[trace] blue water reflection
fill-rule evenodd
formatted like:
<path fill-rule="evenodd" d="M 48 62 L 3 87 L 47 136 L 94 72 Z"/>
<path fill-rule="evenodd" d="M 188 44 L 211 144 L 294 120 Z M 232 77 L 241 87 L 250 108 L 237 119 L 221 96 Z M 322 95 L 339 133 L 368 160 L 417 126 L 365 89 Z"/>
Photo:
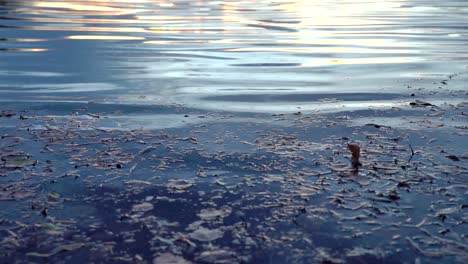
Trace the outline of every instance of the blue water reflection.
<path fill-rule="evenodd" d="M 407 86 L 422 78 L 426 89 L 439 89 L 434 84 L 450 74 L 466 72 L 467 66 L 466 48 L 468 43 L 468 1 L 358 1 L 354 0 L 336 1 L 277 0 L 273 1 L 189 1 L 185 0 L 165 1 L 83 1 L 0 1 L 0 97 L 5 101 L 44 100 L 43 94 L 54 94 L 56 101 L 65 96 L 101 102 L 123 102 L 129 104 L 182 104 L 190 107 L 220 110 L 251 111 L 288 111 L 300 107 L 305 110 L 318 109 L 313 94 L 343 94 L 364 93 L 368 96 L 362 100 L 362 107 L 372 107 L 371 101 L 380 100 L 391 106 L 394 94 L 407 92 Z M 303 94 L 310 95 L 311 101 L 294 99 Z M 458 85 L 450 89 L 464 89 Z M 255 95 L 248 100 L 239 99 Z M 274 102 L 267 100 L 274 97 Z"/>

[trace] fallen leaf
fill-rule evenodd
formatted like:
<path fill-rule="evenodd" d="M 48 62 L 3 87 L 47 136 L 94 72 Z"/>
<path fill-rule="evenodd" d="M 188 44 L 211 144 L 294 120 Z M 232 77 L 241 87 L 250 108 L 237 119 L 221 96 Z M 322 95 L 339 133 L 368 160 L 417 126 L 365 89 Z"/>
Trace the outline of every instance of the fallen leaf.
<path fill-rule="evenodd" d="M 218 263 L 216 264 L 231 263 L 237 263 L 235 256 L 236 256 L 235 252 L 219 249 L 221 250 L 218 250 L 206 251 L 200 254 L 196 259 L 197 262 Z"/>
<path fill-rule="evenodd" d="M 202 220 L 213 220 L 226 217 L 227 216 L 231 213 L 231 209 L 230 208 L 226 208 L 218 209 L 211 208 L 207 209 L 202 209 L 198 215 Z"/>
<path fill-rule="evenodd" d="M 202 227 L 200 227 L 200 228 L 189 234 L 189 236 L 190 238 L 204 242 L 207 242 L 215 240 L 220 238 L 224 236 L 224 232 L 218 229 L 209 229 Z"/>
<path fill-rule="evenodd" d="M 446 208 L 441 210 L 436 213 L 437 218 L 438 217 L 441 217 L 451 214 L 458 212 L 459 208 L 457 207 L 449 207 L 451 208 Z"/>
<path fill-rule="evenodd" d="M 144 203 L 134 205 L 132 208 L 132 211 L 139 212 L 143 212 L 152 210 L 155 207 L 150 203 L 146 202 L 142 202 Z"/>
<path fill-rule="evenodd" d="M 76 244 L 62 245 L 56 248 L 49 253 L 44 253 L 32 252 L 26 253 L 27 256 L 32 257 L 48 258 L 59 253 L 63 252 L 76 250 L 82 248 L 86 246 L 86 244 L 82 243 L 74 243 Z"/>
<path fill-rule="evenodd" d="M 190 264 L 193 262 L 188 261 L 182 257 L 174 255 L 170 253 L 164 253 L 159 256 L 155 258 L 154 257 L 153 264 Z"/>
<path fill-rule="evenodd" d="M 132 185 L 151 185 L 151 182 L 139 180 L 127 180 L 129 181 L 124 181 L 125 184 Z"/>
<path fill-rule="evenodd" d="M 23 168 L 29 166 L 35 165 L 36 164 L 36 160 L 28 159 L 12 159 L 6 161 L 5 164 L 6 167 Z"/>
<path fill-rule="evenodd" d="M 384 257 L 385 255 L 381 250 L 377 249 L 368 249 L 360 247 L 356 247 L 352 249 L 347 251 L 346 254 L 347 257 L 362 257 L 366 255 L 370 255 L 378 257 Z"/>
<path fill-rule="evenodd" d="M 191 182 L 184 180 L 169 180 L 166 186 L 170 188 L 172 188 L 180 190 L 184 190 L 192 186 L 193 184 Z"/>

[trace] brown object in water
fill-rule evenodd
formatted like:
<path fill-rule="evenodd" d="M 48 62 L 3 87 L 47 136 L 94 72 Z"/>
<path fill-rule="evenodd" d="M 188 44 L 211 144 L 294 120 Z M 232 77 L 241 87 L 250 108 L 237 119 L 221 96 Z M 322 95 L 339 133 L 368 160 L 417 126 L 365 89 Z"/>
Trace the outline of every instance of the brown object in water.
<path fill-rule="evenodd" d="M 360 148 L 358 145 L 354 144 L 349 144 L 347 145 L 348 151 L 349 149 L 352 154 L 352 155 L 351 159 L 353 167 L 356 167 L 361 166 L 363 165 L 359 162 L 360 154 Z"/>

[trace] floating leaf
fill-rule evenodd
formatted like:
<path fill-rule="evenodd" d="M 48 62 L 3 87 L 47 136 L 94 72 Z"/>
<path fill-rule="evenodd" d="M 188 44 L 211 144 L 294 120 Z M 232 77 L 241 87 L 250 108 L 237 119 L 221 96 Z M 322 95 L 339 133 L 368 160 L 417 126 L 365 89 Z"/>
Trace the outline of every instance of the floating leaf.
<path fill-rule="evenodd" d="M 36 160 L 28 159 L 9 159 L 3 164 L 7 167 L 22 168 L 29 166 L 35 165 L 37 162 Z"/>
<path fill-rule="evenodd" d="M 148 147 L 142 150 L 137 154 L 139 155 L 143 155 L 150 152 L 150 151 L 154 149 L 154 148 L 155 147 L 151 146 L 149 147 Z"/>
<path fill-rule="evenodd" d="M 436 122 L 428 120 L 429 119 L 423 119 L 425 120 L 411 121 L 410 123 L 418 124 L 418 125 L 429 128 L 436 128 L 443 127 L 444 125 L 444 124 L 440 122 Z"/>
<path fill-rule="evenodd" d="M 220 238 L 224 236 L 224 232 L 218 229 L 209 229 L 202 227 L 200 227 L 200 228 L 189 234 L 189 236 L 190 238 L 204 242 L 207 242 L 215 240 Z"/>
<path fill-rule="evenodd" d="M 376 165 L 372 166 L 372 168 L 377 171 L 380 171 L 386 174 L 394 174 L 400 172 L 400 168 L 396 167 L 384 166 L 379 165 Z"/>
<path fill-rule="evenodd" d="M 143 212 L 152 210 L 154 208 L 153 204 L 146 202 L 142 202 L 144 203 L 134 205 L 132 208 L 132 211 L 139 212 Z"/>
<path fill-rule="evenodd" d="M 193 184 L 191 182 L 184 180 L 169 180 L 166 186 L 170 188 L 172 188 L 180 190 L 184 190 L 192 186 Z"/>
<path fill-rule="evenodd" d="M 124 181 L 125 184 L 132 185 L 151 185 L 151 182 L 139 180 L 127 180 L 129 181 Z"/>
<path fill-rule="evenodd" d="M 3 200 L 17 200 L 29 197 L 34 195 L 34 193 L 30 191 L 19 188 L 14 188 L 16 189 L 0 189 L 0 201 Z"/>
<path fill-rule="evenodd" d="M 165 253 L 153 259 L 153 264 L 190 264 L 193 262 L 188 261 L 182 257 L 174 255 L 170 253 Z"/>
<path fill-rule="evenodd" d="M 76 250 L 82 248 L 86 246 L 86 244 L 82 243 L 76 243 L 74 244 L 62 245 L 56 248 L 49 253 L 42 253 L 34 252 L 30 252 L 26 254 L 27 256 L 32 257 L 48 258 L 59 253 L 63 252 Z"/>
<path fill-rule="evenodd" d="M 52 255 L 49 253 L 43 253 L 33 252 L 30 252 L 26 253 L 26 256 L 31 257 L 46 258 L 50 257 Z"/>
<path fill-rule="evenodd" d="M 378 257 L 383 257 L 386 255 L 381 250 L 377 249 L 368 249 L 360 247 L 356 247 L 352 249 L 347 251 L 346 254 L 347 257 L 362 257 L 366 255 L 370 255 Z"/>
<path fill-rule="evenodd" d="M 451 208 L 446 208 L 441 210 L 436 213 L 436 216 L 439 217 L 443 217 L 447 215 L 455 213 L 459 211 L 459 208 L 457 207 L 449 207 Z"/>
<path fill-rule="evenodd" d="M 229 208 L 224 208 L 217 210 L 219 209 L 210 208 L 212 209 L 202 209 L 198 215 L 202 220 L 212 220 L 226 217 L 227 216 L 231 213 L 231 209 Z"/>
<path fill-rule="evenodd" d="M 236 256 L 235 252 L 219 249 L 221 250 L 218 250 L 206 251 L 200 254 L 196 259 L 197 262 L 218 263 L 216 264 L 229 263 L 238 263 L 238 261 L 236 261 Z"/>
<path fill-rule="evenodd" d="M 71 251 L 79 249 L 85 247 L 86 244 L 82 243 L 73 243 L 75 244 L 62 245 L 58 247 L 53 251 L 54 253 L 54 254 L 66 251 Z"/>

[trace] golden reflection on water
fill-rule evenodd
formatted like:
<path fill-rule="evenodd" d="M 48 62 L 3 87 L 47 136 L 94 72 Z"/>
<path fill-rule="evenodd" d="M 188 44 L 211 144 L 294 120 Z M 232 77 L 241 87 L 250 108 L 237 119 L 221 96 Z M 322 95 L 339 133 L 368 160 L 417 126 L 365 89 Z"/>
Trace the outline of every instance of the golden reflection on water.
<path fill-rule="evenodd" d="M 449 10 L 444 7 L 457 4 L 456 0 L 449 0 L 435 7 L 429 7 L 427 1 L 407 0 L 270 0 L 217 1 L 203 0 L 112 0 L 79 0 L 75 1 L 48 0 L 44 1 L 22 1 L 5 7 L 8 11 L 1 23 L 10 35 L 0 38 L 0 50 L 10 58 L 24 52 L 19 57 L 41 65 L 40 69 L 28 69 L 28 75 L 45 76 L 34 71 L 67 76 L 83 76 L 88 80 L 100 83 L 102 78 L 119 85 L 122 80 L 133 82 L 127 86 L 130 94 L 135 84 L 146 94 L 206 106 L 213 103 L 203 99 L 210 95 L 263 93 L 267 95 L 276 95 L 281 92 L 304 94 L 320 92 L 367 92 L 384 87 L 395 87 L 393 79 L 404 76 L 417 76 L 422 73 L 442 74 L 459 71 L 467 65 L 459 65 L 467 58 L 463 54 L 468 38 L 466 16 L 468 4 L 465 11 Z M 56 68 L 56 60 L 63 64 L 63 57 L 70 52 L 76 63 L 73 67 Z M 101 86 L 82 84 L 77 88 L 73 91 L 83 91 L 84 87 L 98 91 L 103 90 Z M 261 108 L 272 102 L 265 101 L 255 103 Z M 42 64 L 49 63 L 50 69 L 43 69 Z"/>
<path fill-rule="evenodd" d="M 80 26 L 29 26 L 24 28 L 31 30 L 48 31 L 68 31 L 91 32 L 115 33 L 119 32 L 120 33 L 143 33 L 148 31 L 143 28 L 133 27 L 100 27 Z"/>
<path fill-rule="evenodd" d="M 332 65 L 338 64 L 403 63 L 416 61 L 402 56 L 404 54 L 412 55 L 420 53 L 413 48 L 422 44 L 414 41 L 405 41 L 397 35 L 382 37 L 375 34 L 383 29 L 390 28 L 386 32 L 397 33 L 391 27 L 402 23 L 399 19 L 388 19 L 396 14 L 400 17 L 404 16 L 405 8 L 400 8 L 406 1 L 380 1 L 364 2 L 360 0 L 346 0 L 336 3 L 332 1 L 282 0 L 261 2 L 252 0 L 236 1 L 188 1 L 140 0 L 136 1 L 120 0 L 107 1 L 103 0 L 82 0 L 78 1 L 34 1 L 20 8 L 21 12 L 32 14 L 27 20 L 35 23 L 23 26 L 24 29 L 38 31 L 77 32 L 63 37 L 70 40 L 117 41 L 129 40 L 142 41 L 142 45 L 190 45 L 216 48 L 221 46 L 224 53 L 251 53 L 253 57 L 257 53 L 291 54 L 326 54 L 332 57 L 326 60 Z M 316 65 L 316 60 L 294 56 L 295 61 L 303 66 Z M 341 58 L 348 54 L 362 54 L 366 58 Z M 45 51 L 40 46 L 31 49 Z M 171 37 L 176 40 L 157 39 Z M 400 28 L 399 33 L 404 33 Z M 271 14 L 275 14 L 273 20 Z"/>
<path fill-rule="evenodd" d="M 151 1 L 147 0 L 133 1 L 106 1 L 100 0 L 88 1 L 82 0 L 80 1 L 33 1 L 29 8 L 27 6 L 19 8 L 22 12 L 30 14 L 42 14 L 47 16 L 27 18 L 31 21 L 63 24 L 67 30 L 98 32 L 130 32 L 128 24 L 139 24 L 143 26 L 133 28 L 135 33 L 148 32 L 170 31 L 178 33 L 192 24 L 205 24 L 192 32 L 196 34 L 206 32 L 202 29 L 226 27 L 222 34 L 237 33 L 247 33 L 238 31 L 250 28 L 245 25 L 255 25 L 264 26 L 277 25 L 277 22 L 285 23 L 287 27 L 297 31 L 286 34 L 290 42 L 297 43 L 315 43 L 320 39 L 331 34 L 339 36 L 341 32 L 329 33 L 320 30 L 321 27 L 349 28 L 356 27 L 360 29 L 370 28 L 374 29 L 402 23 L 398 20 L 385 19 L 397 13 L 400 17 L 405 9 L 401 7 L 406 1 L 379 1 L 365 2 L 354 0 L 341 1 L 337 3 L 330 1 L 317 1 L 303 0 L 287 1 L 283 0 L 273 1 L 269 4 L 252 0 L 248 1 Z M 258 13 L 269 12 L 276 14 L 279 21 L 268 22 L 250 14 L 254 11 Z M 91 24 L 105 24 L 123 28 L 111 30 L 107 26 L 100 30 L 95 27 L 77 27 L 65 25 L 74 23 Z M 199 12 L 200 8 L 180 9 L 178 3 L 204 7 L 211 10 L 208 14 L 200 15 L 195 15 L 193 11 Z M 279 32 L 264 31 L 264 34 L 283 35 Z M 373 39 L 368 39 L 366 44 L 374 46 Z M 38 26 L 31 29 L 45 30 L 45 27 Z M 345 45 L 354 40 L 347 41 L 343 39 L 341 43 Z M 160 28 L 154 24 L 166 24 Z M 126 18 L 120 18 L 115 16 L 130 16 Z M 224 22 L 223 25 L 210 22 Z M 244 13 L 242 9 L 251 9 Z M 91 15 L 101 18 L 87 17 Z M 235 27 L 229 24 L 241 25 Z M 57 26 L 50 29 L 57 30 Z M 286 23 L 293 20 L 295 23 Z"/>
<path fill-rule="evenodd" d="M 96 2 L 92 5 L 82 4 L 74 2 L 55 2 L 42 1 L 38 2 L 34 2 L 33 6 L 43 8 L 53 8 L 66 9 L 80 11 L 92 11 L 99 12 L 102 14 L 124 14 L 129 12 L 122 9 L 110 7 L 103 5 L 107 3 L 102 3 Z"/>

